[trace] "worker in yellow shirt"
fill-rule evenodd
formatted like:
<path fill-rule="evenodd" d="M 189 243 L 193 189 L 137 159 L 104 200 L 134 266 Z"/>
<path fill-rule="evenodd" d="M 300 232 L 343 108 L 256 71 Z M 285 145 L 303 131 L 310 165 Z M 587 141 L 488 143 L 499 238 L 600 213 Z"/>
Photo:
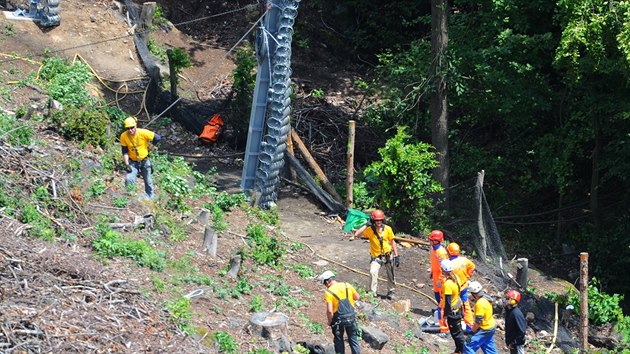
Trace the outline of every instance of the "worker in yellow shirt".
<path fill-rule="evenodd" d="M 441 267 L 441 263 L 443 260 L 448 259 L 448 254 L 442 243 L 444 236 L 442 231 L 438 230 L 433 230 L 429 235 L 429 239 L 431 247 L 429 258 L 430 256 L 431 277 L 433 281 L 433 289 L 435 298 L 438 305 L 441 301 L 441 298 L 443 278 Z M 438 306 L 437 312 L 438 316 L 438 320 L 440 327 L 440 332 L 444 333 L 448 332 L 448 326 L 444 317 L 441 312 L 441 308 Z"/>
<path fill-rule="evenodd" d="M 130 116 L 124 120 L 125 131 L 120 135 L 120 141 L 123 158 L 126 168 L 125 186 L 134 185 L 139 172 L 144 180 L 145 192 L 151 199 L 155 199 L 152 177 L 152 165 L 149 156 L 149 150 L 157 150 L 156 144 L 160 141 L 161 137 L 160 135 L 149 130 L 137 127 L 136 118 Z"/>
<path fill-rule="evenodd" d="M 464 354 L 475 354 L 480 347 L 484 354 L 497 354 L 497 350 L 495 345 L 494 336 L 496 329 L 496 323 L 493 316 L 492 298 L 483 292 L 481 283 L 474 281 L 469 284 L 470 293 L 475 301 L 474 310 L 474 315 L 475 321 L 472 329 L 473 335 L 469 343 L 466 345 Z"/>
<path fill-rule="evenodd" d="M 335 353 L 345 354 L 345 345 L 343 340 L 344 332 L 346 333 L 352 354 L 360 354 L 360 349 L 357 331 L 357 324 L 355 310 L 355 301 L 359 300 L 359 295 L 356 291 L 353 286 L 347 283 L 338 282 L 334 279 L 335 275 L 330 271 L 324 271 L 318 278 L 322 284 L 327 287 L 325 295 L 327 322 L 333 331 Z"/>
<path fill-rule="evenodd" d="M 395 276 L 394 267 L 399 267 L 400 263 L 400 259 L 398 255 L 398 250 L 394 238 L 394 233 L 391 227 L 384 223 L 385 216 L 382 210 L 376 209 L 371 213 L 370 223 L 363 226 L 356 231 L 354 235 L 357 238 L 366 238 L 369 240 L 371 261 L 370 262 L 370 274 L 371 278 L 370 285 L 370 289 L 374 295 L 377 295 L 378 277 L 381 267 L 385 268 L 387 277 L 388 285 L 387 293 L 384 297 L 390 300 L 394 298 L 395 284 Z"/>
<path fill-rule="evenodd" d="M 453 263 L 453 271 L 457 276 L 461 283 L 460 297 L 462 301 L 462 307 L 463 317 L 466 327 L 466 332 L 471 332 L 474 320 L 472 310 L 470 306 L 468 289 L 471 276 L 473 275 L 476 267 L 472 261 L 466 257 L 460 255 L 461 252 L 460 247 L 457 243 L 452 242 L 447 245 L 446 249 L 450 259 Z"/>
<path fill-rule="evenodd" d="M 462 354 L 465 346 L 465 336 L 462 330 L 461 324 L 462 316 L 462 302 L 460 296 L 460 287 L 458 278 L 454 272 L 453 263 L 449 260 L 443 260 L 441 263 L 441 267 L 444 277 L 444 282 L 442 288 L 441 301 L 440 305 L 443 314 L 446 319 L 451 336 L 455 343 L 455 347 L 454 354 Z"/>

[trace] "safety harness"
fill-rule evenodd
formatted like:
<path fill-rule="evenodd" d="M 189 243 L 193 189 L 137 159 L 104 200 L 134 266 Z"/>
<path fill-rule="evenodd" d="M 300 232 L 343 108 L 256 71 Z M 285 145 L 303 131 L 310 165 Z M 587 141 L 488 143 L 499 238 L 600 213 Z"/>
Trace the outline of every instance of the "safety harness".
<path fill-rule="evenodd" d="M 344 282 L 346 295 L 345 299 L 341 299 L 334 293 L 328 289 L 326 290 L 338 300 L 338 307 L 337 311 L 333 316 L 333 322 L 335 322 L 335 318 L 337 320 L 344 321 L 355 320 L 355 309 L 351 304 L 349 300 L 348 289 L 348 284 Z"/>

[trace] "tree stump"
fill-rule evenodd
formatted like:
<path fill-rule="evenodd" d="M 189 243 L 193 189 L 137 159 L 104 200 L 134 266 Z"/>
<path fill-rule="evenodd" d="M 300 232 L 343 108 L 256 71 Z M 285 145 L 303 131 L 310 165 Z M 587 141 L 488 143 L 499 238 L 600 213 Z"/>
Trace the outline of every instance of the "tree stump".
<path fill-rule="evenodd" d="M 516 280 L 519 285 L 524 289 L 528 288 L 527 287 L 528 281 L 528 259 L 526 258 L 520 258 L 518 259 L 517 260 L 517 269 Z"/>
<path fill-rule="evenodd" d="M 240 269 L 241 260 L 241 256 L 239 255 L 235 255 L 231 258 L 230 263 L 230 269 L 227 274 L 229 276 L 235 279 L 238 277 L 238 273 Z"/>
<path fill-rule="evenodd" d="M 217 249 L 218 235 L 214 232 L 210 226 L 206 226 L 204 230 L 204 238 L 203 243 L 204 251 L 208 252 L 209 255 L 214 258 L 217 254 Z"/>
<path fill-rule="evenodd" d="M 263 338 L 267 339 L 272 347 L 278 352 L 290 351 L 291 347 L 290 342 L 291 342 L 287 334 L 287 329 L 289 317 L 282 313 L 276 312 L 259 312 L 252 315 L 250 319 L 250 325 L 252 329 L 252 332 L 257 334 Z"/>

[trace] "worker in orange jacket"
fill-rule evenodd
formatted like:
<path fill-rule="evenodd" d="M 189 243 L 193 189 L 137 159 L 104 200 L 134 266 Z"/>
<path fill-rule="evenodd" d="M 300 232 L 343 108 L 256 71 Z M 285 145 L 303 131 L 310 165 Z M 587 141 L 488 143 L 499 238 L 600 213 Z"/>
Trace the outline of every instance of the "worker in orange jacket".
<path fill-rule="evenodd" d="M 468 297 L 469 297 L 468 290 L 469 282 L 471 277 L 474 273 L 476 266 L 471 260 L 464 256 L 460 255 L 461 251 L 460 247 L 456 242 L 452 242 L 447 245 L 446 249 L 450 260 L 453 264 L 453 271 L 461 283 L 460 296 L 462 303 L 463 318 L 466 326 L 466 332 L 470 332 L 474 323 L 474 318 Z"/>
<path fill-rule="evenodd" d="M 431 275 L 433 282 L 433 289 L 435 298 L 438 304 L 441 302 L 441 295 L 444 279 L 441 266 L 441 261 L 448 259 L 448 253 L 441 243 L 444 238 L 443 232 L 439 230 L 433 230 L 429 235 L 429 239 L 431 246 L 430 255 Z M 438 319 L 440 327 L 440 332 L 444 333 L 448 332 L 448 326 L 439 306 L 438 307 L 437 311 L 438 313 Z"/>

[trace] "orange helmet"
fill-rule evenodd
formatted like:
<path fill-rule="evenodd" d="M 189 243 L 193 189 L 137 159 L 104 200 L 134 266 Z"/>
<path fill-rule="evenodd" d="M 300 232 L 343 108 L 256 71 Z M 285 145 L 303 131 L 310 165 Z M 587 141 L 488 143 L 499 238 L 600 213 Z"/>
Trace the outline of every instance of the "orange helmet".
<path fill-rule="evenodd" d="M 439 230 L 433 230 L 429 235 L 429 240 L 434 241 L 442 242 L 444 238 L 443 232 Z"/>
<path fill-rule="evenodd" d="M 385 219 L 385 216 L 382 210 L 378 209 L 377 209 L 372 212 L 371 217 L 372 220 L 381 220 L 381 221 Z"/>
<path fill-rule="evenodd" d="M 521 295 L 518 291 L 514 290 L 509 290 L 506 294 L 506 299 L 507 299 L 509 304 L 513 306 L 517 304 L 521 299 Z"/>
<path fill-rule="evenodd" d="M 450 242 L 446 248 L 446 249 L 450 257 L 451 256 L 459 256 L 460 254 L 460 247 L 457 243 L 453 242 Z"/>

